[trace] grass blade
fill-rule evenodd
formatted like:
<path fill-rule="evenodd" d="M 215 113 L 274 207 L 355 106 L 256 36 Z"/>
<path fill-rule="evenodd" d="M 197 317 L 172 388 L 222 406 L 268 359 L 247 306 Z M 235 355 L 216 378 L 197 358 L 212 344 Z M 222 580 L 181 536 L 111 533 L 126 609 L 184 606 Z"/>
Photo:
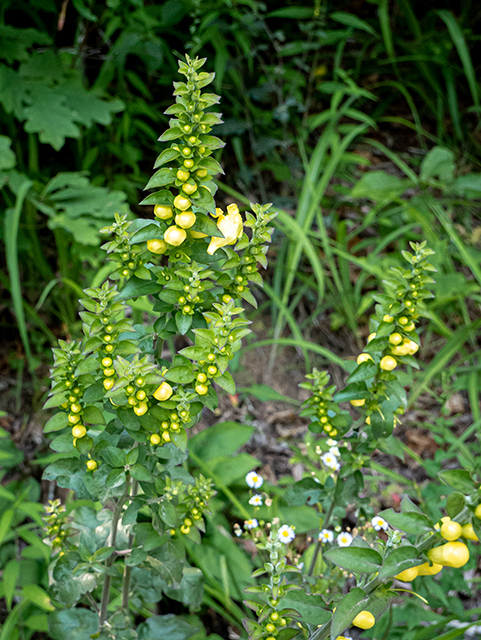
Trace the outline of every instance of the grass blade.
<path fill-rule="evenodd" d="M 5 233 L 6 260 L 11 286 L 11 293 L 14 312 L 17 319 L 20 335 L 24 348 L 30 372 L 33 372 L 34 366 L 32 355 L 28 338 L 28 334 L 23 306 L 18 257 L 18 231 L 23 204 L 28 191 L 34 182 L 26 180 L 19 187 L 14 208 L 7 210 L 4 223 Z"/>
<path fill-rule="evenodd" d="M 451 12 L 447 10 L 438 10 L 437 13 L 447 26 L 449 33 L 457 50 L 463 66 L 464 71 L 471 93 L 473 100 L 475 106 L 480 107 L 477 82 L 475 72 L 469 51 L 462 30 Z"/>

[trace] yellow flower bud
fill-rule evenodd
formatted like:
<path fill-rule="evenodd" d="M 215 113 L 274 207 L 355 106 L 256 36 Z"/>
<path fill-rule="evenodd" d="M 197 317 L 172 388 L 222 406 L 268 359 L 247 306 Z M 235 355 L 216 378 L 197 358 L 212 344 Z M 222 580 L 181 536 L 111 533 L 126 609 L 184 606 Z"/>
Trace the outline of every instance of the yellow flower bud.
<path fill-rule="evenodd" d="M 173 394 L 173 390 L 170 384 L 164 381 L 156 390 L 153 394 L 153 397 L 160 402 L 168 400 Z"/>
<path fill-rule="evenodd" d="M 151 253 L 158 254 L 163 254 L 168 249 L 168 245 L 164 240 L 158 239 L 154 239 L 147 241 L 147 248 Z"/>
<path fill-rule="evenodd" d="M 154 210 L 154 215 L 159 218 L 163 220 L 170 219 L 173 215 L 173 210 L 171 206 L 157 205 L 155 205 Z"/>
<path fill-rule="evenodd" d="M 167 244 L 174 246 L 178 246 L 182 244 L 185 240 L 187 235 L 185 230 L 180 228 L 176 226 L 171 226 L 165 231 L 164 235 L 164 239 Z"/>

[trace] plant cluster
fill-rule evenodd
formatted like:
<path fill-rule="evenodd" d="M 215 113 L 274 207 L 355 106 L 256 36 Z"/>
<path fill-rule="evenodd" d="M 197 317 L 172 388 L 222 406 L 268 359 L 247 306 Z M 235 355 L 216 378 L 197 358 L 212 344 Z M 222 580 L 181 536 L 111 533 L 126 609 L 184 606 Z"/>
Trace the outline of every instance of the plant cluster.
<path fill-rule="evenodd" d="M 183 156 L 183 167 L 195 170 L 195 178 L 180 180 L 171 167 L 159 170 L 147 187 L 166 186 L 143 201 L 154 205 L 155 218 L 128 222 L 120 215 L 108 230 L 116 235 L 105 247 L 108 257 L 121 265 L 114 273 L 122 288 L 107 281 L 100 287 L 86 289 L 82 303 L 83 341 L 61 341 L 55 355 L 52 392 L 45 406 L 61 408 L 45 426 L 45 432 L 59 432 L 50 445 L 64 456 L 46 468 L 46 477 L 57 480 L 57 485 L 74 490 L 87 504 L 73 506 L 63 527 L 57 503 L 48 508 L 47 534 L 55 553 L 52 569 L 52 594 L 57 602 L 72 608 L 51 617 L 51 630 L 66 618 L 82 620 L 86 628 L 99 627 L 93 638 L 143 638 L 150 621 L 131 631 L 131 614 L 151 608 L 163 592 L 178 593 L 178 599 L 190 603 L 188 586 L 183 584 L 189 574 L 184 538 L 198 544 L 214 491 L 211 481 L 200 474 L 194 477 L 182 467 L 187 457 L 187 430 L 196 423 L 204 406 L 215 408 L 218 399 L 214 385 L 235 394 L 235 385 L 227 367 L 249 330 L 238 301 L 243 298 L 256 303 L 248 288 L 250 281 L 262 283 L 257 264 L 266 265 L 265 253 L 271 234 L 269 206 L 254 205 L 244 225 L 252 230 L 249 238 L 237 207 L 231 204 L 226 215 L 216 209 L 212 195 L 214 184 L 204 179 L 220 169 L 209 154 L 220 143 L 207 133 L 220 116 L 204 113 L 204 108 L 218 102 L 218 97 L 200 91 L 214 76 L 197 72 L 206 60 L 188 58 L 178 66 L 188 82 L 176 84 L 177 104 L 168 111 L 177 113 L 163 139 L 174 139 L 191 133 L 180 152 L 177 144 L 161 153 L 158 164 Z M 130 320 L 126 300 L 141 296 L 147 283 L 159 317 L 144 341 L 140 340 L 141 328 Z M 166 353 L 161 343 L 171 344 L 175 335 L 185 335 L 192 346 Z M 152 586 L 155 595 L 135 588 L 144 581 Z M 99 614 L 94 625 L 92 611 L 77 605 L 86 604 Z M 142 247 L 146 241 L 149 255 Z"/>

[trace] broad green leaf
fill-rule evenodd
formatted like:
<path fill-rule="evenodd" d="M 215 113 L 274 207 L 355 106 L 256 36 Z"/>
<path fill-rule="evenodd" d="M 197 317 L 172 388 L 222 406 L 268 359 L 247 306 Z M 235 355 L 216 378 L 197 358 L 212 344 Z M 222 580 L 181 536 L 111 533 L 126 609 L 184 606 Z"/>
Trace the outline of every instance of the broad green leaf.
<path fill-rule="evenodd" d="M 234 380 L 231 374 L 226 370 L 222 375 L 215 377 L 215 383 L 220 387 L 229 393 L 229 394 L 234 395 L 236 391 L 236 388 Z"/>
<path fill-rule="evenodd" d="M 98 615 L 94 612 L 85 608 L 73 609 L 67 609 L 54 611 L 49 617 L 49 632 L 53 640 L 86 640 L 98 630 Z"/>
<path fill-rule="evenodd" d="M 332 619 L 330 639 L 334 640 L 350 625 L 355 616 L 367 606 L 369 599 L 361 588 L 355 587 L 345 596 L 341 600 L 337 606 Z"/>
<path fill-rule="evenodd" d="M 370 171 L 362 176 L 362 177 L 351 190 L 350 197 L 357 199 L 367 199 L 381 203 L 387 203 L 402 195 L 412 184 L 410 181 L 401 179 L 394 175 L 389 174 L 382 171 Z"/>
<path fill-rule="evenodd" d="M 391 509 L 389 509 L 379 513 L 378 515 L 383 518 L 392 526 L 401 530 L 408 534 L 421 534 L 432 530 L 433 526 L 429 518 L 423 514 L 414 512 L 397 513 Z"/>
<path fill-rule="evenodd" d="M 373 549 L 352 547 L 334 548 L 324 553 L 324 556 L 330 560 L 335 564 L 349 571 L 356 573 L 373 573 L 379 571 L 382 561 L 381 555 Z"/>
<path fill-rule="evenodd" d="M 168 614 L 163 616 L 152 616 L 147 621 L 140 624 L 137 629 L 138 633 L 138 640 L 172 640 L 186 640 L 193 635 L 197 633 L 197 629 L 173 614 Z"/>
<path fill-rule="evenodd" d="M 429 182 L 433 177 L 445 184 L 452 182 L 454 178 L 455 160 L 453 151 L 439 146 L 435 146 L 428 152 L 421 163 L 420 178 L 422 182 Z"/>
<path fill-rule="evenodd" d="M 471 494 L 474 489 L 474 483 L 469 472 L 465 470 L 457 469 L 459 470 L 451 470 L 441 471 L 438 475 L 441 479 L 444 482 L 458 491 L 460 491 L 466 494 Z"/>
<path fill-rule="evenodd" d="M 171 367 L 168 371 L 164 376 L 165 379 L 171 382 L 183 384 L 186 384 L 193 381 L 194 379 L 193 371 L 191 366 L 183 365 L 176 365 L 178 366 Z"/>
<path fill-rule="evenodd" d="M 239 424 L 234 422 L 224 422 L 208 428 L 194 436 L 189 441 L 189 448 L 205 461 L 209 460 L 216 457 L 230 455 L 236 451 L 249 440 L 254 430 L 254 427 Z"/>
<path fill-rule="evenodd" d="M 331 611 L 327 610 L 323 598 L 318 595 L 308 594 L 302 589 L 300 590 L 291 590 L 283 597 L 280 606 L 283 608 L 290 608 L 299 612 L 300 616 L 295 616 L 299 619 L 313 627 L 324 624 L 331 618 Z"/>
<path fill-rule="evenodd" d="M 8 610 L 10 610 L 16 585 L 19 572 L 20 566 L 17 560 L 10 560 L 6 565 L 4 569 L 2 578 L 4 593 L 5 601 L 6 601 Z"/>
<path fill-rule="evenodd" d="M 192 323 L 192 315 L 186 314 L 179 310 L 175 315 L 175 319 L 176 325 L 178 330 L 181 335 L 185 335 L 189 329 Z"/>
<path fill-rule="evenodd" d="M 131 467 L 130 472 L 132 476 L 135 480 L 146 482 L 152 482 L 153 478 L 151 473 L 146 467 L 141 464 L 136 464 Z"/>
<path fill-rule="evenodd" d="M 6 136 L 0 135 L 0 169 L 1 171 L 13 168 L 16 164 L 16 160 L 15 153 L 11 150 L 11 146 L 12 140 Z"/>
<path fill-rule="evenodd" d="M 48 433 L 53 431 L 57 431 L 64 428 L 68 426 L 68 418 L 65 412 L 62 411 L 57 413 L 50 418 L 45 425 L 44 429 L 44 433 Z"/>
<path fill-rule="evenodd" d="M 450 518 L 453 518 L 457 515 L 463 510 L 466 505 L 466 501 L 465 497 L 462 493 L 458 492 L 454 492 L 448 496 L 447 501 L 446 507 L 447 513 Z"/>
<path fill-rule="evenodd" d="M 34 584 L 28 584 L 23 587 L 23 594 L 25 598 L 39 607 L 45 611 L 54 611 L 55 607 L 51 603 L 50 598 L 46 592 L 38 585 Z"/>
<path fill-rule="evenodd" d="M 383 580 L 387 578 L 392 577 L 405 570 L 419 565 L 423 563 L 423 560 L 419 558 L 419 553 L 414 546 L 402 546 L 393 550 L 384 557 L 383 561 L 383 565 L 379 573 L 379 579 Z"/>

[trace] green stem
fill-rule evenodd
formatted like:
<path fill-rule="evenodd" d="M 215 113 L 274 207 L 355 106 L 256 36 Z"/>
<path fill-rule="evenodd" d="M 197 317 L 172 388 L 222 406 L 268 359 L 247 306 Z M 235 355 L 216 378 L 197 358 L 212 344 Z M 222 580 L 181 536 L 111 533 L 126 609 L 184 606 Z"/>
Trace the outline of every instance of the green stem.
<path fill-rule="evenodd" d="M 211 477 L 215 484 L 229 499 L 237 508 L 244 518 L 250 519 L 251 515 L 228 487 L 224 485 L 222 481 L 214 474 L 212 472 L 208 465 L 203 462 L 200 457 L 196 455 L 193 451 L 190 451 L 190 457 L 195 463 L 206 475 Z"/>
<path fill-rule="evenodd" d="M 335 506 L 339 491 L 338 487 L 342 487 L 342 485 L 339 481 L 337 478 L 333 497 L 330 506 L 323 523 L 323 528 L 327 528 Z M 321 546 L 321 542 L 318 537 L 315 548 L 314 553 L 308 573 L 308 576 L 312 576 L 317 560 L 320 550 Z"/>
<path fill-rule="evenodd" d="M 123 582 L 122 599 L 122 608 L 128 611 L 129 601 L 129 595 L 131 575 L 132 571 L 132 567 L 126 564 L 124 570 Z M 138 487 L 138 481 L 134 480 L 132 484 L 132 490 L 129 497 L 131 499 L 137 495 Z M 135 535 L 130 532 L 128 541 L 129 545 L 129 549 L 132 549 L 134 541 Z"/>
<path fill-rule="evenodd" d="M 106 561 L 106 568 L 108 569 L 113 565 L 115 558 L 115 547 L 119 521 L 123 506 L 128 498 L 130 490 L 130 475 L 127 475 L 126 482 L 126 487 L 123 495 L 118 501 L 113 514 L 112 521 L 111 544 L 113 548 L 112 554 Z M 99 630 L 100 632 L 107 618 L 107 611 L 109 602 L 110 590 L 111 576 L 106 573 L 102 593 L 99 620 Z"/>

